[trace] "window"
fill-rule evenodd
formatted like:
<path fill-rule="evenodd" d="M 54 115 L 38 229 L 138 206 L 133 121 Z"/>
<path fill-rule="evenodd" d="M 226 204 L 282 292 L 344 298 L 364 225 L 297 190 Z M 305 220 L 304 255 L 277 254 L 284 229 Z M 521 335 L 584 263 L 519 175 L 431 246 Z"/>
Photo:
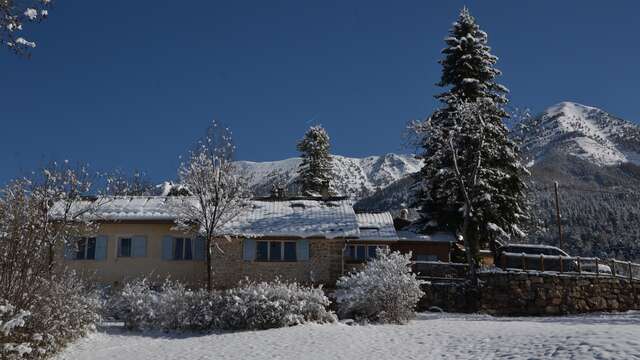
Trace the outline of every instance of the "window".
<path fill-rule="evenodd" d="M 190 238 L 175 238 L 174 242 L 173 257 L 174 260 L 190 260 L 193 258 L 192 253 L 192 242 Z"/>
<path fill-rule="evenodd" d="M 269 243 L 269 261 L 281 261 L 282 259 L 282 242 L 273 241 Z"/>
<path fill-rule="evenodd" d="M 295 241 L 256 241 L 256 261 L 267 261 L 271 262 L 288 261 L 297 261 L 297 249 Z"/>
<path fill-rule="evenodd" d="M 437 255 L 425 254 L 416 254 L 416 260 L 419 261 L 438 261 L 439 259 Z"/>
<path fill-rule="evenodd" d="M 387 248 L 383 245 L 362 245 L 349 245 L 345 251 L 345 255 L 348 261 L 360 262 L 376 258 L 377 254 L 376 255 L 377 248 L 382 247 Z"/>
<path fill-rule="evenodd" d="M 131 257 L 132 242 L 132 238 L 123 238 L 119 239 L 119 247 L 118 256 L 121 257 Z"/>
<path fill-rule="evenodd" d="M 268 258 L 269 250 L 269 243 L 266 241 L 258 241 L 256 247 L 256 260 L 259 261 L 268 261 L 269 257 Z"/>
<path fill-rule="evenodd" d="M 296 243 L 294 242 L 285 242 L 284 244 L 283 257 L 284 261 L 296 261 Z"/>
<path fill-rule="evenodd" d="M 368 255 L 367 253 L 368 258 L 376 258 L 377 252 L 377 247 L 375 246 L 369 246 L 367 247 L 368 251 Z"/>
<path fill-rule="evenodd" d="M 94 237 L 89 238 L 83 237 L 85 238 L 80 238 L 77 242 L 77 248 L 75 256 L 75 260 L 95 260 L 96 238 Z"/>
<path fill-rule="evenodd" d="M 186 260 L 190 260 L 193 258 L 192 249 L 192 242 L 190 238 L 185 238 L 184 241 L 185 246 L 184 255 L 184 259 Z"/>

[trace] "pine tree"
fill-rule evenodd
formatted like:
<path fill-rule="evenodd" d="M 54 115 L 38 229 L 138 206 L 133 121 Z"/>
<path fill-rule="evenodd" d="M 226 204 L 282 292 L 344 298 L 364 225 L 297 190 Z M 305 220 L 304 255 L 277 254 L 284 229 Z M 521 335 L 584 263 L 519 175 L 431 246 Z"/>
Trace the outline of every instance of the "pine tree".
<path fill-rule="evenodd" d="M 297 145 L 297 149 L 301 152 L 302 162 L 299 167 L 298 171 L 298 175 L 302 193 L 306 195 L 318 195 L 323 193 L 323 187 L 328 186 L 333 173 L 332 168 L 332 159 L 330 153 L 330 139 L 326 131 L 323 126 L 311 126 Z"/>
<path fill-rule="evenodd" d="M 487 44 L 487 34 L 481 30 L 467 8 L 463 9 L 445 41 L 447 46 L 443 51 L 444 59 L 440 61 L 443 71 L 439 86 L 449 88 L 446 92 L 436 96 L 442 103 L 442 107 L 417 129 L 422 132 L 425 164 L 421 171 L 422 189 L 418 201 L 423 217 L 424 231 L 449 230 L 461 233 L 465 211 L 465 194 L 460 185 L 460 179 L 464 180 L 464 186 L 467 190 L 472 210 L 467 232 L 471 253 L 475 253 L 483 243 L 496 239 L 513 239 L 524 235 L 518 226 L 526 217 L 525 185 L 524 180 L 528 173 L 525 167 L 521 165 L 518 147 L 508 138 L 508 130 L 503 121 L 508 115 L 505 109 L 507 89 L 494 80 L 502 73 L 494 67 L 497 61 Z M 454 165 L 454 156 L 457 160 L 458 172 Z"/>

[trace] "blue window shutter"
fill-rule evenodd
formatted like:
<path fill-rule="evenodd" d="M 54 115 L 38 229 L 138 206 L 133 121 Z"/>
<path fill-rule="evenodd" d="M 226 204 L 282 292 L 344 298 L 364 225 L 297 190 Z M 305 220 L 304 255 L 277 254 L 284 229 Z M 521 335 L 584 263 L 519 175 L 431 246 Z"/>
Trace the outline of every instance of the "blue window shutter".
<path fill-rule="evenodd" d="M 194 254 L 193 259 L 196 260 L 204 260 L 205 258 L 205 247 L 206 247 L 205 243 L 205 239 L 201 237 L 196 237 L 194 243 L 193 242 L 194 250 Z"/>
<path fill-rule="evenodd" d="M 308 261 L 309 259 L 309 240 L 305 239 L 297 241 L 297 260 L 300 261 Z"/>
<path fill-rule="evenodd" d="M 142 236 L 136 236 L 132 237 L 132 256 L 135 257 L 145 257 L 146 255 L 146 238 Z"/>
<path fill-rule="evenodd" d="M 173 257 L 173 240 L 174 240 L 172 236 L 165 236 L 163 237 L 162 248 L 162 259 L 167 260 L 171 260 Z"/>
<path fill-rule="evenodd" d="M 107 257 L 107 236 L 97 236 L 96 239 L 95 260 L 105 260 Z"/>
<path fill-rule="evenodd" d="M 243 260 L 248 261 L 252 261 L 255 259 L 256 241 L 252 239 L 244 239 L 243 242 Z"/>
<path fill-rule="evenodd" d="M 77 239 L 74 238 L 72 239 L 64 242 L 64 259 L 67 260 L 71 260 L 75 259 L 75 255 L 76 251 L 75 247 Z"/>

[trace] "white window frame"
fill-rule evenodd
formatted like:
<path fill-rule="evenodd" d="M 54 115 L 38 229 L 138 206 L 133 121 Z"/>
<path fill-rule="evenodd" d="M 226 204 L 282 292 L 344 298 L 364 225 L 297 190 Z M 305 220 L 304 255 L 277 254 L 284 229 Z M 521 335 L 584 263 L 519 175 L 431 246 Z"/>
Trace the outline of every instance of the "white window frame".
<path fill-rule="evenodd" d="M 293 240 L 256 240 L 256 262 L 277 262 L 275 263 L 283 262 L 298 262 L 298 257 L 297 251 L 298 249 L 298 245 L 297 241 Z M 293 243 L 295 247 L 295 260 L 286 260 L 284 256 L 285 252 L 285 243 Z M 257 251 L 259 243 L 267 243 L 267 259 L 265 260 L 261 259 L 257 259 Z M 280 260 L 271 260 L 271 243 L 280 243 Z"/>

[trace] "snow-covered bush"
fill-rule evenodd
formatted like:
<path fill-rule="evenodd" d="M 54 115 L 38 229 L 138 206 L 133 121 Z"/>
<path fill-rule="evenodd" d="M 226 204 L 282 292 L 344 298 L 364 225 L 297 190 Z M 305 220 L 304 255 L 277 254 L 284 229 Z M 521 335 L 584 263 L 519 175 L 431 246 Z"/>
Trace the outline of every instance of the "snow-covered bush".
<path fill-rule="evenodd" d="M 336 321 L 333 313 L 327 310 L 330 302 L 321 288 L 308 287 L 295 283 L 285 283 L 277 279 L 273 282 L 252 282 L 248 281 L 241 283 L 238 287 L 227 290 L 222 293 L 215 305 L 218 313 L 215 323 L 216 328 L 233 330 L 248 329 L 264 329 L 291 326 L 310 322 L 325 323 Z"/>
<path fill-rule="evenodd" d="M 363 270 L 340 278 L 337 283 L 337 290 L 336 294 L 339 313 L 341 317 L 353 316 L 357 319 L 375 321 L 386 323 L 404 323 L 415 316 L 415 307 L 423 294 L 420 288 L 421 282 L 411 270 L 410 254 L 403 254 L 379 248 L 375 259 L 369 261 Z"/>
<path fill-rule="evenodd" d="M 32 349 L 28 342 L 22 342 L 16 338 L 21 336 L 16 336 L 16 329 L 24 326 L 26 320 L 30 315 L 30 313 L 26 311 L 17 309 L 4 299 L 0 299 L 0 358 L 5 359 L 16 359 L 21 357 L 25 354 L 31 353 Z"/>
<path fill-rule="evenodd" d="M 100 319 L 100 302 L 98 294 L 73 272 L 66 272 L 56 276 L 49 280 L 43 280 L 40 287 L 42 290 L 35 294 L 32 306 L 28 309 L 31 315 L 25 323 L 24 329 L 31 338 L 31 342 L 34 348 L 34 358 L 44 357 L 56 352 L 68 343 L 94 330 Z"/>
<path fill-rule="evenodd" d="M 123 320 L 128 329 L 197 330 L 209 329 L 213 322 L 213 299 L 217 297 L 217 293 L 210 293 L 204 290 L 190 290 L 178 281 L 165 280 L 161 287 L 155 287 L 149 279 L 143 278 L 127 283 L 121 293 L 113 298 L 110 307 L 115 310 L 115 315 Z"/>
<path fill-rule="evenodd" d="M 112 300 L 115 304 L 111 308 L 118 308 L 118 315 L 129 329 L 196 330 L 221 329 L 233 330 L 252 329 L 262 329 L 289 326 L 310 322 L 326 323 L 336 321 L 333 313 L 327 310 L 330 301 L 324 294 L 321 288 L 306 287 L 295 283 L 285 283 L 278 280 L 271 283 L 263 282 L 259 283 L 247 282 L 241 283 L 239 287 L 220 292 L 209 292 L 205 290 L 188 290 L 181 282 L 165 280 L 164 284 L 156 289 L 148 279 L 144 278 L 126 284 L 121 293 Z"/>
<path fill-rule="evenodd" d="M 90 289 L 72 271 L 54 275 L 51 279 L 39 279 L 34 288 L 38 290 L 23 294 L 22 302 L 30 305 L 24 310 L 19 310 L 4 300 L 0 301 L 0 338 L 2 345 L 0 349 L 1 358 L 37 359 L 46 357 L 56 352 L 69 342 L 74 340 L 95 329 L 95 325 L 99 320 L 99 310 L 100 304 L 97 294 Z"/>

